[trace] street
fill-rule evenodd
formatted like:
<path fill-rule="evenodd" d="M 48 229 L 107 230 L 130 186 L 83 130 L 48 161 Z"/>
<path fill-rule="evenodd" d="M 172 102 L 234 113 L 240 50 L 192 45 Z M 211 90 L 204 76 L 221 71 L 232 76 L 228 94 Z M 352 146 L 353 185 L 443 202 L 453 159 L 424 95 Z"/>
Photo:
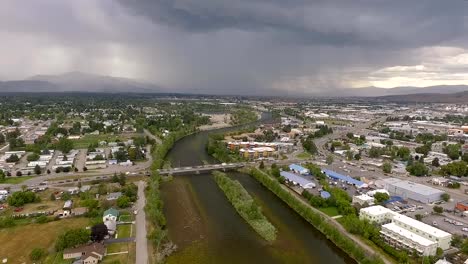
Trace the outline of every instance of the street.
<path fill-rule="evenodd" d="M 137 210 L 136 221 L 136 263 L 141 264 L 148 264 L 148 253 L 147 238 L 146 221 L 145 208 L 146 200 L 144 191 L 145 187 L 145 182 L 139 180 L 138 185 L 138 199 L 135 208 Z"/>

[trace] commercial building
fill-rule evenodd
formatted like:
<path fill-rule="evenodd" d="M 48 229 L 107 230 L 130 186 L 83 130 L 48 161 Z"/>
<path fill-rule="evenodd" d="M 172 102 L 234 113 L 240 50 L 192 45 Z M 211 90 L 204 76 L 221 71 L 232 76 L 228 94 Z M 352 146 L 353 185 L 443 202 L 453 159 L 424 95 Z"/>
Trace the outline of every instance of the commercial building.
<path fill-rule="evenodd" d="M 353 196 L 352 201 L 353 204 L 358 204 L 362 206 L 363 205 L 367 204 L 369 206 L 374 205 L 374 198 L 366 194 L 361 194 L 363 195 Z"/>
<path fill-rule="evenodd" d="M 444 192 L 440 190 L 424 185 L 416 183 L 410 181 L 402 180 L 394 178 L 389 178 L 387 179 L 383 179 L 384 187 L 391 195 L 395 196 L 399 196 L 405 199 L 410 199 L 424 203 L 430 203 L 441 200 L 441 196 Z"/>
<path fill-rule="evenodd" d="M 323 173 L 327 174 L 325 175 L 332 179 L 354 185 L 358 188 L 365 188 L 369 186 L 365 183 L 361 181 L 355 179 L 348 176 L 342 175 L 338 173 L 327 169 L 323 169 Z"/>
<path fill-rule="evenodd" d="M 290 182 L 296 185 L 296 184 L 305 189 L 315 188 L 316 187 L 315 183 L 308 179 L 304 178 L 299 175 L 296 175 L 296 174 L 284 171 L 282 171 L 281 170 L 280 175 L 284 177 Z"/>
<path fill-rule="evenodd" d="M 382 206 L 372 206 L 360 210 L 360 219 L 364 219 L 381 224 L 382 224 L 381 235 L 387 243 L 397 248 L 411 251 L 415 250 L 422 255 L 435 255 L 438 247 L 444 250 L 449 249 L 452 236 L 446 232 L 404 215 L 399 214 L 389 209 Z"/>
<path fill-rule="evenodd" d="M 308 175 L 310 173 L 309 169 L 308 169 L 296 164 L 291 164 L 290 166 L 289 164 L 289 169 L 295 173 L 297 173 L 303 175 Z"/>
<path fill-rule="evenodd" d="M 254 147 L 256 148 L 245 149 L 243 148 L 239 150 L 240 155 L 241 155 L 245 158 L 250 160 L 262 158 L 266 158 L 273 157 L 277 156 L 277 153 L 274 148 L 268 147 Z"/>

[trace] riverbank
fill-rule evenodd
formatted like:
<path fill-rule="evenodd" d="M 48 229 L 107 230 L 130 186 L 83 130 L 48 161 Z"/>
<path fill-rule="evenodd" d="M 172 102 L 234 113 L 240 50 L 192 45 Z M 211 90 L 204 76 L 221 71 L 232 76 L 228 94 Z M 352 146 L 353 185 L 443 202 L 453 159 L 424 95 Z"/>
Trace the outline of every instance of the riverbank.
<path fill-rule="evenodd" d="M 232 180 L 224 173 L 215 171 L 213 172 L 214 178 L 217 184 L 224 193 L 233 206 L 242 218 L 263 238 L 270 243 L 276 240 L 276 229 L 263 214 L 260 207 L 256 204 L 254 200 L 241 184 L 238 181 Z"/>
<path fill-rule="evenodd" d="M 377 255 L 375 253 L 373 249 L 347 232 L 342 226 L 333 219 L 316 209 L 306 203 L 286 187 L 282 185 L 275 179 L 263 172 L 255 168 L 249 170 L 249 174 L 272 192 L 317 229 L 320 231 L 337 246 L 347 253 L 358 262 L 363 263 L 373 264 L 382 263 L 391 264 L 395 262 L 385 258 L 383 259 Z"/>

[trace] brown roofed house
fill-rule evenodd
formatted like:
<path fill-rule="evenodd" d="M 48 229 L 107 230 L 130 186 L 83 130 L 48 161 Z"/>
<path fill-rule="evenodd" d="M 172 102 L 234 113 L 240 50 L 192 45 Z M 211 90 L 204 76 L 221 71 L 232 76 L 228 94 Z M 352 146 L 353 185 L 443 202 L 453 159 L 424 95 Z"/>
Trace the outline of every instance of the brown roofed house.
<path fill-rule="evenodd" d="M 106 249 L 104 245 L 100 243 L 94 243 L 79 246 L 78 247 L 65 249 L 63 253 L 63 259 L 77 259 L 79 258 L 82 264 L 95 264 L 102 260 L 106 253 Z"/>

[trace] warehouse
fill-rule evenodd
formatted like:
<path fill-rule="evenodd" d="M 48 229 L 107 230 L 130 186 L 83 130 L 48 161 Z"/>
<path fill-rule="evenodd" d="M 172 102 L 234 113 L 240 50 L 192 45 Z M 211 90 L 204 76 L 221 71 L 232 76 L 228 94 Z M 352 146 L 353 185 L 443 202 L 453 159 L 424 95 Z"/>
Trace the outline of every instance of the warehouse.
<path fill-rule="evenodd" d="M 385 188 L 392 196 L 399 196 L 405 199 L 410 199 L 424 203 L 432 203 L 441 199 L 441 196 L 444 192 L 440 190 L 424 185 L 404 180 L 393 178 L 383 179 Z"/>
<path fill-rule="evenodd" d="M 305 189 L 315 188 L 317 186 L 312 181 L 304 178 L 300 176 L 289 172 L 283 171 L 281 171 L 280 174 L 283 177 L 290 182 L 291 182 L 296 185 L 297 183 L 301 187 Z"/>

